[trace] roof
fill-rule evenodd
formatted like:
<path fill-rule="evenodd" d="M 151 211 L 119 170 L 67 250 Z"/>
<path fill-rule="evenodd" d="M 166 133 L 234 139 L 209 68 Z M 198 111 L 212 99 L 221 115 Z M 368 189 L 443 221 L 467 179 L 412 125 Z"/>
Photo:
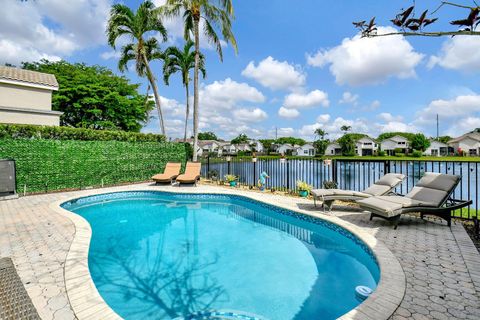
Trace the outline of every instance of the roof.
<path fill-rule="evenodd" d="M 53 74 L 44 73 L 33 71 L 17 68 L 12 67 L 0 66 L 0 82 L 9 82 L 22 83 L 25 85 L 30 86 L 34 85 L 35 86 L 47 87 L 53 90 L 58 90 L 58 82 Z"/>
<path fill-rule="evenodd" d="M 390 140 L 395 142 L 402 141 L 407 141 L 409 140 L 405 137 L 398 135 L 391 137 L 383 140 L 383 141 Z"/>
<path fill-rule="evenodd" d="M 453 139 L 448 142 L 449 143 L 453 143 L 461 141 L 468 138 L 478 141 L 480 141 L 480 133 L 476 132 L 469 132 L 471 133 L 467 133 L 459 137 Z"/>

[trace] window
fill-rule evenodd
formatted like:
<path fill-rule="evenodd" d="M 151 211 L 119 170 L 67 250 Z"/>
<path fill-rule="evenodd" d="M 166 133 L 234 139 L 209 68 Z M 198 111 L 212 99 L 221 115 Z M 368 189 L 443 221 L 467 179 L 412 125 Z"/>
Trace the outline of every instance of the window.
<path fill-rule="evenodd" d="M 304 154 L 308 155 L 309 154 L 309 150 L 304 150 Z"/>
<path fill-rule="evenodd" d="M 366 143 L 363 144 L 366 146 L 370 146 L 373 144 L 370 142 Z"/>

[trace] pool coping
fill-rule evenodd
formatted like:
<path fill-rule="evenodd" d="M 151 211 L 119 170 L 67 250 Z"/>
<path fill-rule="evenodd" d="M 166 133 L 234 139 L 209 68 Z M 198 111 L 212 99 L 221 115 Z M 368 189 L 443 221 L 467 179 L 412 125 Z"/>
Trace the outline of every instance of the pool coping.
<path fill-rule="evenodd" d="M 73 212 L 62 208 L 60 204 L 76 199 L 89 196 L 120 192 L 141 191 L 154 191 L 168 193 L 178 193 L 232 195 L 236 195 L 316 218 L 335 224 L 351 232 L 368 246 L 375 256 L 380 268 L 380 280 L 374 293 L 361 304 L 354 309 L 338 318 L 344 320 L 350 319 L 355 320 L 371 319 L 380 320 L 388 319 L 395 311 L 402 301 L 406 290 L 406 278 L 400 263 L 390 250 L 379 240 L 359 227 L 334 216 L 328 215 L 313 214 L 308 211 L 274 202 L 267 198 L 260 198 L 264 194 L 245 191 L 240 192 L 227 189 L 215 188 L 211 190 L 198 192 L 193 189 L 178 188 L 173 187 L 167 191 L 158 189 L 151 185 L 140 185 L 133 189 L 127 186 L 106 191 L 95 189 L 50 203 L 50 209 L 72 221 L 75 228 L 75 234 L 65 261 L 64 272 L 66 291 L 71 306 L 78 320 L 89 319 L 98 320 L 103 319 L 107 320 L 122 319 L 103 299 L 99 293 L 90 275 L 88 264 L 88 254 L 92 232 L 90 225 L 84 218 Z"/>

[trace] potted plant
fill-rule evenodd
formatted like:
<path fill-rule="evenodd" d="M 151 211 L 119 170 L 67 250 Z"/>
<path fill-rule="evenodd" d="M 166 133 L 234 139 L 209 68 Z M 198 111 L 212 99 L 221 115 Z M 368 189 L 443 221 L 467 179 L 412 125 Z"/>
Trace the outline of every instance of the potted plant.
<path fill-rule="evenodd" d="M 309 194 L 312 188 L 312 186 L 311 186 L 305 182 L 298 180 L 296 186 L 297 184 L 297 188 L 299 191 L 299 195 L 302 197 L 307 197 Z"/>
<path fill-rule="evenodd" d="M 228 182 L 231 187 L 235 187 L 237 185 L 237 181 L 238 177 L 237 176 L 228 174 L 229 175 L 225 175 L 225 180 Z"/>

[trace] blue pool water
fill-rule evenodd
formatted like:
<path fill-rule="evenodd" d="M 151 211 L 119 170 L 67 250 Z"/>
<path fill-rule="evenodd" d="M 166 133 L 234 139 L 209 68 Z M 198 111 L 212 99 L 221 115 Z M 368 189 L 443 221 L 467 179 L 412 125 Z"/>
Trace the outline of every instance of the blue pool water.
<path fill-rule="evenodd" d="M 227 319 L 335 319 L 361 303 L 355 296 L 355 286 L 362 285 L 375 288 L 379 278 L 379 268 L 370 250 L 351 233 L 333 224 L 238 196 L 173 194 L 157 192 L 123 192 L 82 198 L 63 204 L 64 208 L 83 216 L 91 225 L 92 237 L 89 255 L 89 266 L 92 278 L 99 292 L 112 309 L 126 319 L 203 319 L 201 314 L 207 318 L 218 319 L 222 316 Z"/>

